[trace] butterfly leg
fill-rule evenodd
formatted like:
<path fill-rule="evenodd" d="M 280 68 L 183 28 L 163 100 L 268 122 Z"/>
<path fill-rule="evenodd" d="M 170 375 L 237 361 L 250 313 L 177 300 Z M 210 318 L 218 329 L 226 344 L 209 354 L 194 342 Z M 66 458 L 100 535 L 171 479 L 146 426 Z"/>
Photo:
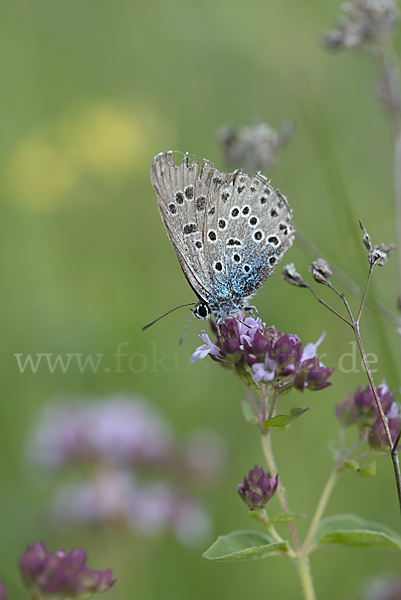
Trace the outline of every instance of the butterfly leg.
<path fill-rule="evenodd" d="M 257 318 L 261 319 L 260 318 L 260 316 L 256 306 L 247 306 L 242 310 L 247 311 L 249 311 L 252 315 L 253 311 L 255 311 Z"/>

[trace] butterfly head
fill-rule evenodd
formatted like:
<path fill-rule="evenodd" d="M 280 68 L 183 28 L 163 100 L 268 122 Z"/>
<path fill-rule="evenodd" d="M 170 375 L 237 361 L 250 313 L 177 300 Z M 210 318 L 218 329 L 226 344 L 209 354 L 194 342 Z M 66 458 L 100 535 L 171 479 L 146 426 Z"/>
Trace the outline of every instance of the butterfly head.
<path fill-rule="evenodd" d="M 201 320 L 203 320 L 207 319 L 210 315 L 210 310 L 208 305 L 205 301 L 201 300 L 199 300 L 192 312 L 193 315 L 197 318 Z"/>

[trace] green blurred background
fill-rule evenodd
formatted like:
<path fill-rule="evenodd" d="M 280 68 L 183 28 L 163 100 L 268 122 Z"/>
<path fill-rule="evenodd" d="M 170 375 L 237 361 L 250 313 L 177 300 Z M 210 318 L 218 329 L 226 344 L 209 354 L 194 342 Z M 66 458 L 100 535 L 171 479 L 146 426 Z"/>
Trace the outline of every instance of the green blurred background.
<path fill-rule="evenodd" d="M 373 64 L 349 53 L 331 54 L 321 48 L 318 40 L 333 24 L 339 9 L 334 1 L 296 0 L 185 2 L 181 0 L 138 2 L 126 0 L 16 0 L 0 5 L 1 117 L 1 268 L 0 541 L 0 574 L 15 599 L 27 597 L 18 580 L 16 561 L 26 544 L 42 538 L 51 549 L 84 545 L 94 568 L 112 567 L 119 582 L 107 597 L 117 600 L 132 598 L 178 600 L 185 598 L 301 597 L 292 563 L 279 559 L 224 565 L 207 563 L 200 557 L 206 547 L 188 549 L 169 536 L 148 540 L 113 532 L 56 534 L 46 522 L 46 505 L 57 483 L 40 477 L 26 464 L 25 443 L 42 406 L 61 393 L 99 398 L 118 392 L 136 393 L 160 407 L 181 436 L 196 426 L 213 427 L 229 444 L 229 457 L 220 485 L 203 495 L 214 521 L 214 538 L 233 529 L 257 528 L 236 492 L 236 485 L 255 463 L 264 464 L 257 432 L 242 419 L 240 404 L 244 391 L 239 380 L 209 360 L 189 366 L 202 325 L 193 321 L 181 348 L 177 342 L 187 322 L 187 308 L 176 312 L 144 333 L 141 327 L 173 306 L 194 300 L 163 228 L 149 176 L 149 166 L 155 154 L 171 149 L 187 151 L 195 158 L 206 157 L 222 170 L 226 167 L 214 132 L 224 124 L 245 125 L 258 117 L 278 129 L 287 117 L 295 122 L 294 138 L 281 153 L 278 167 L 269 175 L 291 202 L 297 227 L 356 282 L 363 286 L 368 268 L 356 222 L 360 217 L 376 243 L 395 241 L 391 134 L 372 92 L 375 74 Z M 358 358 L 358 373 L 335 372 L 331 389 L 301 396 L 296 391 L 282 401 L 282 411 L 298 405 L 313 408 L 288 431 L 274 436 L 277 460 L 293 511 L 311 515 L 332 465 L 330 446 L 338 435 L 333 406 L 347 393 L 367 383 Z M 327 365 L 338 366 L 341 355 L 352 350 L 352 333 L 306 292 L 283 283 L 278 269 L 255 297 L 262 318 L 282 331 L 298 333 L 304 343 L 317 340 L 324 329 L 328 335 L 321 349 Z M 312 555 L 311 563 L 318 596 L 330 600 L 355 598 L 362 578 L 399 569 L 399 557 L 395 554 L 332 549 Z M 362 479 L 345 473 L 333 495 L 326 513 L 349 512 L 401 529 L 390 458 L 381 458 L 376 478 Z M 399 386 L 399 355 L 397 335 L 379 313 L 366 309 L 362 329 L 367 351 L 378 354 L 376 382 L 385 378 L 392 388 Z M 14 353 L 103 354 L 111 372 L 85 370 L 19 372 Z M 395 311 L 398 283 L 396 258 L 374 273 L 372 293 Z M 113 354 L 124 341 L 127 355 L 142 354 L 133 360 L 135 373 L 123 364 L 124 372 L 115 373 Z M 285 258 L 306 275 L 310 258 L 296 242 Z M 320 289 L 324 297 L 341 310 L 339 301 Z M 165 370 L 153 361 L 166 353 Z M 308 519 L 298 525 L 305 533 Z"/>

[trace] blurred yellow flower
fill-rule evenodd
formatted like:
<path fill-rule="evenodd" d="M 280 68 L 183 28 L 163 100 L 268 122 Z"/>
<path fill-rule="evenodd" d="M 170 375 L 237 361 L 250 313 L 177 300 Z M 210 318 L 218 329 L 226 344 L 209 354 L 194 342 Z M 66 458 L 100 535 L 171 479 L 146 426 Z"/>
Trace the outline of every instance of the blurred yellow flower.
<path fill-rule="evenodd" d="M 57 203 L 64 194 L 69 191 L 76 179 L 77 175 L 74 167 L 64 154 L 55 146 L 44 139 L 32 137 L 21 141 L 12 154 L 6 167 L 5 184 L 13 199 L 24 206 L 34 206 L 40 208 L 47 208 Z"/>
<path fill-rule="evenodd" d="M 166 134 L 166 125 L 161 129 L 158 117 L 148 109 L 140 109 L 135 112 L 126 110 L 103 101 L 64 113 L 54 122 L 46 124 L 46 136 L 41 128 L 20 141 L 10 156 L 5 168 L 5 175 L 4 179 L 7 190 L 13 201 L 24 206 L 46 209 L 57 206 L 67 198 L 74 185 L 78 185 L 81 178 L 87 175 L 102 180 L 117 179 L 143 169 L 148 163 L 151 150 L 160 131 Z"/>
<path fill-rule="evenodd" d="M 78 168 L 103 177 L 120 175 L 125 172 L 131 172 L 135 167 L 135 163 L 143 155 L 147 140 L 146 119 L 126 113 L 108 104 L 101 103 L 93 106 L 86 110 L 74 119 L 65 119 L 60 125 L 60 133 L 68 155 Z"/>

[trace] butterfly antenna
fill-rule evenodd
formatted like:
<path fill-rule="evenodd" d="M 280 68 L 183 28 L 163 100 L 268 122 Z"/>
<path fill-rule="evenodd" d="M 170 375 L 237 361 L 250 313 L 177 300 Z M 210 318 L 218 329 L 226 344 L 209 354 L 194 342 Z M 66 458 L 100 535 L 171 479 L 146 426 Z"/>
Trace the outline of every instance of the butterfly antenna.
<path fill-rule="evenodd" d="M 192 311 L 191 310 L 191 314 L 187 325 L 179 341 L 179 346 L 181 346 L 184 338 L 188 329 L 193 315 Z"/>
<path fill-rule="evenodd" d="M 178 306 L 172 309 L 156 319 L 150 323 L 146 325 L 142 328 L 142 331 L 146 330 L 148 328 L 154 324 L 158 321 L 166 316 L 172 312 L 180 308 L 188 306 L 192 306 L 196 303 L 193 302 L 191 303 L 190 303 Z"/>

